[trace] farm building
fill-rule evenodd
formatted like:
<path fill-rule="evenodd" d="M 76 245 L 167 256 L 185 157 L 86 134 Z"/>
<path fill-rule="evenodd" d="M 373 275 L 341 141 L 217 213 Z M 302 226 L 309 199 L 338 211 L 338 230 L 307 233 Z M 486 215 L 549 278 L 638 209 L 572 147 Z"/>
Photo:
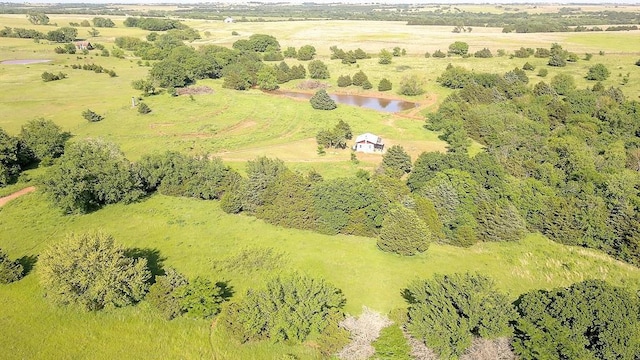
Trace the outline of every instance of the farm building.
<path fill-rule="evenodd" d="M 384 143 L 381 137 L 374 135 L 370 133 L 367 133 L 360 135 L 356 138 L 356 142 L 353 148 L 355 151 L 372 153 L 375 152 L 382 152 L 384 149 Z"/>
<path fill-rule="evenodd" d="M 77 49 L 82 50 L 92 50 L 93 48 L 92 44 L 88 41 L 79 41 L 74 43 Z"/>
<path fill-rule="evenodd" d="M 228 18 L 225 18 L 224 23 L 234 23 L 234 19 L 230 17 L 226 17 Z"/>

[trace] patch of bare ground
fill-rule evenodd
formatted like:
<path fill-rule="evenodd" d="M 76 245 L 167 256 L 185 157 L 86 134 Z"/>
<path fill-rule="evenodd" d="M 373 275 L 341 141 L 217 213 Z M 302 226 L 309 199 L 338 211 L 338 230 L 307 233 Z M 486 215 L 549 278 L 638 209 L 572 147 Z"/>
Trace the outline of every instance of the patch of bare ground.
<path fill-rule="evenodd" d="M 330 86 L 326 84 L 315 80 L 306 80 L 297 85 L 298 89 L 303 90 L 304 90 L 326 89 Z"/>
<path fill-rule="evenodd" d="M 210 87 L 206 86 L 188 86 L 190 87 L 180 88 L 176 89 L 176 93 L 179 95 L 193 95 L 210 94 L 214 92 Z"/>
<path fill-rule="evenodd" d="M 22 190 L 18 191 L 13 193 L 13 194 L 3 197 L 0 198 L 0 207 L 4 206 L 7 203 L 12 200 L 21 196 L 32 192 L 36 190 L 37 189 L 33 186 L 22 189 Z"/>
<path fill-rule="evenodd" d="M 153 123 L 148 126 L 152 129 L 163 127 L 168 127 L 176 125 L 172 123 Z"/>

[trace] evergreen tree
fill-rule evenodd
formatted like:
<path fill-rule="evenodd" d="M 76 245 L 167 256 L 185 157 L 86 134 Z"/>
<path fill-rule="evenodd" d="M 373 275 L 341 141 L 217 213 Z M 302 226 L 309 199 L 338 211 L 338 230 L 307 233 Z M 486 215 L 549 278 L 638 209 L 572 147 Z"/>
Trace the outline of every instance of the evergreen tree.
<path fill-rule="evenodd" d="M 334 100 L 330 98 L 326 90 L 322 89 L 316 92 L 310 99 L 311 104 L 314 109 L 323 110 L 334 110 L 337 106 Z"/>
<path fill-rule="evenodd" d="M 386 173 L 391 176 L 400 177 L 406 173 L 409 173 L 411 170 L 412 164 L 410 156 L 406 153 L 403 147 L 399 145 L 394 145 L 387 150 L 383 156 L 382 162 L 382 166 Z"/>

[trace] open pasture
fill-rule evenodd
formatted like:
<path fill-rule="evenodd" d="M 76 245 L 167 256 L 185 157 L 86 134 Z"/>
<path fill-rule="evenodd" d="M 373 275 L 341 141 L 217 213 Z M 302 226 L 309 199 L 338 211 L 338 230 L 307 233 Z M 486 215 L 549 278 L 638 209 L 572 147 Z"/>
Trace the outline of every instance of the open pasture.
<path fill-rule="evenodd" d="M 140 95 L 129 83 L 146 76 L 150 68 L 129 53 L 125 59 L 99 56 L 95 50 L 86 55 L 54 54 L 57 44 L 20 39 L 1 38 L 0 59 L 52 59 L 50 63 L 23 65 L 0 65 L 0 127 L 16 136 L 25 122 L 38 117 L 50 118 L 77 139 L 99 137 L 115 143 L 134 161 L 149 152 L 169 150 L 218 156 L 242 172 L 246 161 L 262 155 L 283 159 L 289 168 L 303 172 L 314 169 L 327 178 L 354 175 L 358 169 L 375 170 L 382 156 L 358 154 L 359 163 L 351 162 L 349 150 L 327 150 L 326 156 L 317 155 L 316 133 L 343 120 L 350 124 L 355 135 L 368 131 L 383 137 L 388 145 L 401 144 L 414 159 L 423 151 L 444 151 L 446 144 L 438 139 L 438 134 L 423 129 L 425 113 L 432 111 L 452 92 L 435 83 L 449 63 L 475 71 L 504 73 L 528 62 L 537 68 L 528 74 L 531 83 L 549 80 L 558 73 L 572 73 L 579 88 L 594 85 L 583 78 L 590 66 L 603 62 L 613 73 L 603 86 L 620 86 L 628 97 L 640 97 L 640 76 L 634 62 L 640 58 L 640 32 L 588 33 L 504 34 L 498 28 L 474 28 L 471 33 L 453 34 L 450 27 L 408 26 L 401 22 L 335 21 L 293 21 L 225 24 L 220 21 L 186 20 L 204 36 L 191 44 L 196 47 L 208 44 L 227 46 L 256 32 L 275 36 L 283 47 L 313 45 L 318 51 L 317 58 L 326 62 L 331 74 L 328 91 L 398 98 L 421 103 L 420 109 L 391 115 L 344 105 L 328 112 L 313 110 L 308 102 L 270 95 L 255 89 L 241 92 L 222 88 L 222 79 L 197 82 L 214 90 L 212 94 L 172 97 L 164 94 L 143 98 L 153 112 L 141 116 L 131 105 L 131 98 Z M 172 266 L 191 277 L 199 275 L 230 282 L 238 298 L 249 288 L 263 285 L 268 277 L 278 272 L 251 269 L 237 272 L 216 269 L 215 263 L 232 259 L 242 250 L 272 249 L 284 257 L 278 271 L 296 270 L 326 278 L 346 293 L 348 313 L 359 314 L 363 305 L 384 313 L 406 305 L 399 292 L 410 280 L 439 273 L 476 271 L 491 277 L 513 300 L 527 290 L 560 286 L 595 277 L 634 290 L 640 289 L 640 270 L 592 250 L 557 244 L 535 233 L 516 243 L 484 243 L 465 248 L 433 244 L 426 254 L 405 258 L 378 251 L 375 239 L 351 236 L 328 236 L 306 231 L 278 228 L 249 216 L 224 214 L 218 203 L 154 195 L 133 205 L 111 205 L 85 216 L 63 216 L 39 190 L 0 207 L 0 246 L 13 258 L 36 255 L 69 232 L 102 229 L 128 248 L 149 249 L 159 254 L 163 266 Z M 182 319 L 166 322 L 145 302 L 129 308 L 95 314 L 53 307 L 44 297 L 35 272 L 24 279 L 0 289 L 0 348 L 8 349 L 1 357 L 10 359 L 91 358 L 170 358 L 273 359 L 287 352 L 304 359 L 320 358 L 312 346 L 288 347 L 284 345 L 253 344 L 239 348 L 207 321 Z M 499 48 L 511 53 L 521 47 L 548 48 L 555 42 L 580 56 L 590 52 L 594 58 L 559 68 L 546 67 L 547 59 L 498 57 L 487 59 L 451 57 L 441 59 L 425 58 L 424 53 L 447 49 L 455 40 L 469 43 L 471 53 L 486 47 L 496 55 Z M 123 17 L 111 17 L 117 26 L 111 29 L 99 28 L 100 36 L 88 40 L 101 43 L 111 50 L 116 36 L 144 37 L 149 32 L 122 26 Z M 360 47 L 374 56 L 350 66 L 328 58 L 330 45 L 349 51 Z M 396 87 L 407 74 L 416 74 L 424 81 L 425 94 L 414 97 L 398 96 Z M 364 70 L 375 89 L 369 90 L 354 87 L 337 88 L 337 76 L 351 74 Z M 32 25 L 21 15 L 0 15 L 0 26 L 24 27 L 46 32 L 54 27 Z M 408 55 L 394 58 L 391 65 L 379 65 L 376 56 L 380 49 L 405 48 Z M 71 69 L 70 65 L 94 63 L 115 71 L 118 77 Z M 26 172 L 34 180 L 0 189 L 0 197 L 36 182 L 43 169 Z M 93 17 L 80 15 L 51 15 L 51 20 L 61 26 Z M 44 83 L 40 77 L 43 71 L 68 73 L 67 79 Z M 89 123 L 80 116 L 87 108 L 106 116 L 102 122 Z M 386 94 L 375 91 L 381 78 L 390 78 L 395 88 Z M 536 76 L 539 68 L 549 69 L 546 79 Z M 281 86 L 296 91 L 299 80 Z M 621 85 L 621 78 L 629 72 L 629 83 Z M 79 36 L 85 37 L 87 28 L 79 28 Z M 300 62 L 286 59 L 291 66 Z"/>

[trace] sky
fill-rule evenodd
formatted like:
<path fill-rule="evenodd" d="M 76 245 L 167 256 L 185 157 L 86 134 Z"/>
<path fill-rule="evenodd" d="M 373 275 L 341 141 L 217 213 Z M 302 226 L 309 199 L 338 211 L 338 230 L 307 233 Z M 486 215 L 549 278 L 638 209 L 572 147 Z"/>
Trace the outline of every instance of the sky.
<path fill-rule="evenodd" d="M 375 1 L 369 0 L 346 0 L 342 1 L 330 0 L 255 0 L 265 3 L 271 3 L 287 1 L 293 4 L 298 4 L 304 2 L 327 3 L 333 3 L 337 2 L 358 4 L 367 3 L 402 4 L 450 4 L 471 3 L 476 4 L 480 3 L 493 4 L 521 4 L 525 3 L 546 4 L 628 4 L 640 5 L 640 0 L 617 0 L 613 1 L 599 0 L 558 0 L 554 1 L 542 0 L 444 0 L 382 0 Z M 0 2 L 19 3 L 27 4 L 30 3 L 90 3 L 94 4 L 101 3 L 152 4 L 182 4 L 205 3 L 244 3 L 248 1 L 240 0 L 206 1 L 188 0 L 88 0 L 33 0 L 29 1 L 19 0 L 0 0 Z"/>

